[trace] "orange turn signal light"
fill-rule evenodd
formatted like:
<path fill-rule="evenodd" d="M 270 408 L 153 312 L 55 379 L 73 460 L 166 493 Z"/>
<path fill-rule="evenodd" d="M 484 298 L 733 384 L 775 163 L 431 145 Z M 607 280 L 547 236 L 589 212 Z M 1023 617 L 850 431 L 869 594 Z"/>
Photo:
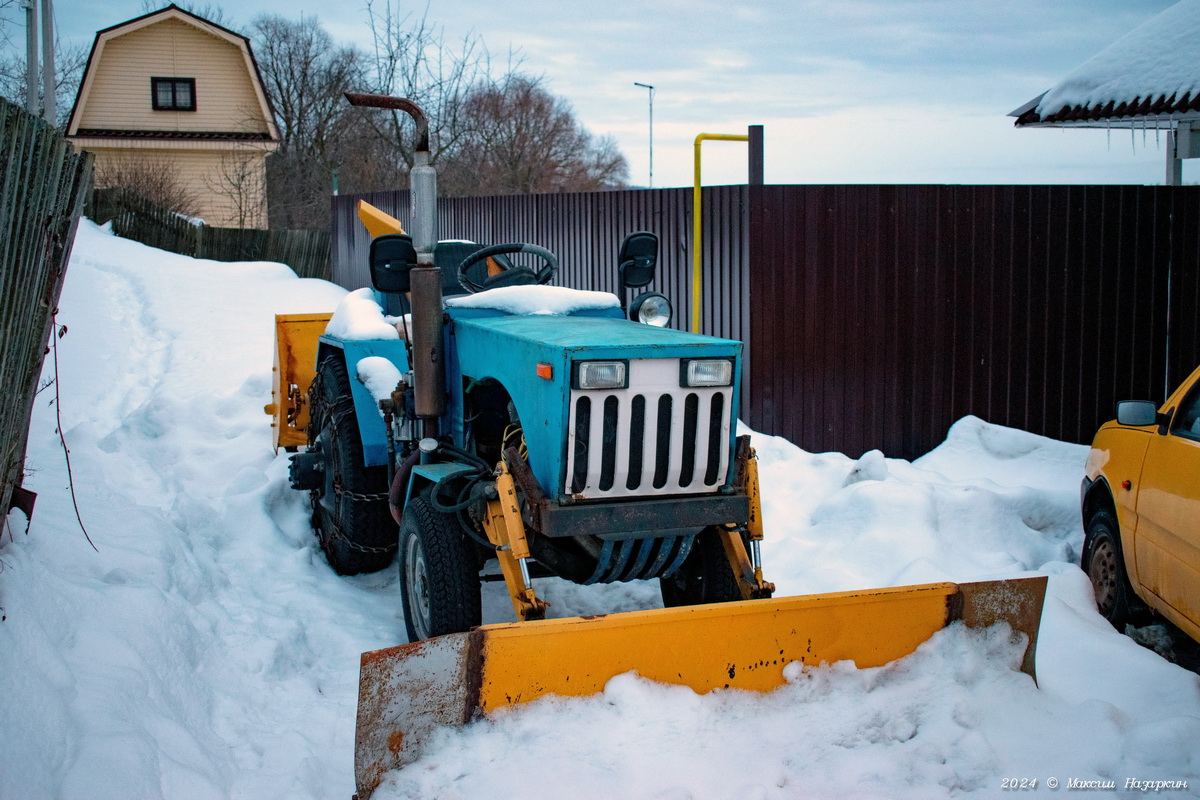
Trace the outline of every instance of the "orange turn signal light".
<path fill-rule="evenodd" d="M 553 369 L 551 364 L 547 363 L 538 363 L 536 367 L 536 372 L 537 376 L 544 379 L 551 380 L 553 376 Z"/>

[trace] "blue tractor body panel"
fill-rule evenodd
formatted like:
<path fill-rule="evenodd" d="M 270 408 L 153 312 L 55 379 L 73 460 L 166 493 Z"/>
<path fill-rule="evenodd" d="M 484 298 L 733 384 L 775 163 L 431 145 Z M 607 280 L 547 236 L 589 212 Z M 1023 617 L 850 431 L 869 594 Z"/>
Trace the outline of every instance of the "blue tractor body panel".
<path fill-rule="evenodd" d="M 578 361 L 672 359 L 670 368 L 678 374 L 678 358 L 740 358 L 742 343 L 626 321 L 618 309 L 567 316 L 534 315 L 520 316 L 470 309 L 449 309 L 451 324 L 447 326 L 447 375 L 450 398 L 449 422 L 456 445 L 464 445 L 464 383 L 493 379 L 504 386 L 512 400 L 522 424 L 531 470 L 548 496 L 570 503 L 564 484 L 569 455 L 573 363 Z M 734 368 L 731 406 L 723 412 L 736 420 L 739 371 Z M 732 454 L 735 432 L 730 424 L 727 439 L 720 445 Z"/>
<path fill-rule="evenodd" d="M 386 358 L 403 374 L 410 370 L 404 342 L 397 339 L 363 340 L 345 340 L 327 333 L 319 337 L 318 364 L 331 352 L 340 350 L 343 354 L 349 378 L 356 419 L 363 445 L 364 466 L 371 467 L 387 464 L 387 450 L 386 429 L 381 412 L 376 401 L 364 384 L 357 377 L 357 363 L 365 357 L 375 356 Z"/>

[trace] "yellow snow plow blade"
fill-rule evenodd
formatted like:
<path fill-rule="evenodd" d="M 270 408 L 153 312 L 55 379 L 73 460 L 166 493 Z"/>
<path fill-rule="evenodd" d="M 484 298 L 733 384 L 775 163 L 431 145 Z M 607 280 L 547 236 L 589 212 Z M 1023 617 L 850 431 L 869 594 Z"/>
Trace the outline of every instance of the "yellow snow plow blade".
<path fill-rule="evenodd" d="M 308 424 L 307 391 L 314 377 L 319 337 L 323 334 L 332 314 L 315 314 L 275 315 L 276 341 L 273 372 L 272 403 L 264 407 L 264 412 L 272 416 L 273 441 L 275 449 L 307 444 L 306 429 Z"/>
<path fill-rule="evenodd" d="M 1047 578 L 1043 577 L 960 584 L 946 583 L 622 613 L 618 614 L 482 626 L 468 632 L 362 654 L 356 741 L 356 782 L 360 798 L 368 798 L 385 772 L 415 762 L 430 734 L 439 726 L 465 724 L 478 714 L 548 695 L 589 695 L 601 691 L 610 678 L 632 670 L 654 681 L 690 686 L 699 693 L 726 687 L 767 691 L 784 684 L 783 668 L 794 660 L 810 665 L 851 659 L 860 668 L 880 666 L 909 654 L 938 630 L 957 620 L 976 628 L 1004 622 L 1027 637 L 1022 669 L 1033 677 L 1035 650 Z"/>

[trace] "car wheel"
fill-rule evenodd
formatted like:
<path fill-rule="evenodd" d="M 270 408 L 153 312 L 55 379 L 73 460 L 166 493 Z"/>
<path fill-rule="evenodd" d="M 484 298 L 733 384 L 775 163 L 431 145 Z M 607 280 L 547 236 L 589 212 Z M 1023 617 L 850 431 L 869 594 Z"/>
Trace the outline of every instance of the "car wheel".
<path fill-rule="evenodd" d="M 1119 631 L 1124 631 L 1125 626 L 1133 617 L 1132 601 L 1134 594 L 1126 572 L 1119 542 L 1119 528 L 1113 515 L 1107 511 L 1101 511 L 1094 514 L 1088 522 L 1082 567 L 1091 581 L 1099 613 L 1103 616 Z"/>
<path fill-rule="evenodd" d="M 477 553 L 455 519 L 434 509 L 424 496 L 411 498 L 404 510 L 400 528 L 400 585 L 407 635 L 412 642 L 450 633 L 465 632 L 481 623 L 482 616 Z"/>

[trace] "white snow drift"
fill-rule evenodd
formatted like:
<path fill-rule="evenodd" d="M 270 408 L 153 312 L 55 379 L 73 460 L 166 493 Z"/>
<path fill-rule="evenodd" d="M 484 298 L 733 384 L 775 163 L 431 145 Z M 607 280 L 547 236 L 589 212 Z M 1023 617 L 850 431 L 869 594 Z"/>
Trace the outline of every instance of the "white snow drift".
<path fill-rule="evenodd" d="M 348 798 L 353 790 L 352 759 L 358 653 L 403 641 L 395 571 L 349 579 L 332 574 L 309 532 L 307 500 L 287 487 L 285 456 L 272 453 L 268 416 L 273 314 L 331 311 L 346 292 L 271 263 L 226 264 L 189 259 L 122 240 L 85 221 L 80 227 L 61 305 L 57 382 L 39 395 L 31 430 L 27 485 L 40 495 L 32 524 L 14 511 L 0 547 L 0 753 L 0 798 Z M 390 776 L 379 797 L 906 798 L 1000 795 L 1004 778 L 1055 779 L 1188 781 L 1185 797 L 1200 788 L 1200 680 L 1113 631 L 1095 612 L 1087 580 L 1075 565 L 1082 539 L 1076 500 L 1085 449 L 966 418 L 952 428 L 944 445 L 916 462 L 807 453 L 780 439 L 755 435 L 765 493 L 766 569 L 784 595 L 920 582 L 1049 574 L 1050 584 L 1038 654 L 1039 686 L 1014 668 L 1019 656 L 1004 631 L 945 630 L 910 657 L 882 668 L 859 671 L 846 664 L 788 670 L 789 684 L 767 695 L 722 690 L 705 696 L 625 674 L 591 699 L 546 699 L 441 736 L 422 762 Z M 538 586 L 559 616 L 657 605 L 656 585 L 639 583 L 587 588 L 547 580 Z M 92 551 L 76 523 L 54 416 L 61 411 L 81 513 L 99 552 Z M 494 583 L 484 592 L 487 621 L 511 619 L 511 606 Z"/>

